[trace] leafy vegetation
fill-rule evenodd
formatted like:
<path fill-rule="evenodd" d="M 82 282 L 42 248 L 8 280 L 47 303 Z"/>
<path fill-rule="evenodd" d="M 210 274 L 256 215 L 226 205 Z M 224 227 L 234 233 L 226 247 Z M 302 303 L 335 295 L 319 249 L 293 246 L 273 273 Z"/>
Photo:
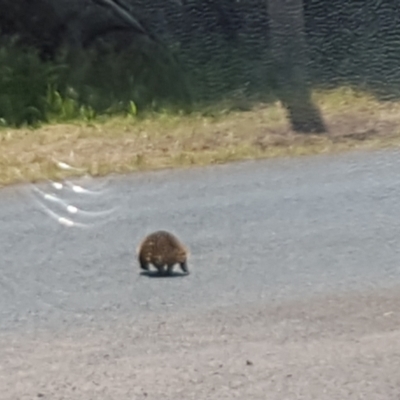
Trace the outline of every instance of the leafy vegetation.
<path fill-rule="evenodd" d="M 315 74 L 313 97 L 329 127 L 329 134 L 322 137 L 296 135 L 288 126 L 284 108 L 277 100 L 274 72 L 268 62 L 269 56 L 267 46 L 258 41 L 256 47 L 246 47 L 246 41 L 230 42 L 214 33 L 212 42 L 205 43 L 199 39 L 183 46 L 175 45 L 181 59 L 177 63 L 172 53 L 153 44 L 133 43 L 131 49 L 117 54 L 103 47 L 100 52 L 90 51 L 60 54 L 52 61 L 46 61 L 30 48 L 23 48 L 11 41 L 0 41 L 0 186 L 18 181 L 61 177 L 52 160 L 57 159 L 69 162 L 93 175 L 158 168 L 216 163 L 245 159 L 328 152 L 360 147 L 375 147 L 400 144 L 400 103 L 392 87 L 389 98 L 382 99 L 382 93 L 359 81 L 343 77 L 338 84 L 333 78 L 337 71 L 330 71 L 328 78 L 321 75 L 330 68 L 321 68 L 320 74 Z M 314 48 L 322 49 L 321 39 L 314 34 Z M 318 59 L 314 57 L 316 61 L 310 67 L 310 71 L 318 70 Z M 340 65 L 348 65 L 342 52 Z"/>
<path fill-rule="evenodd" d="M 149 109 L 157 110 L 168 104 L 188 104 L 185 90 L 178 75 L 180 71 L 175 71 L 169 66 L 138 52 L 119 55 L 114 53 L 84 52 L 72 54 L 62 54 L 54 61 L 43 61 L 32 48 L 21 48 L 10 42 L 0 44 L 0 120 L 2 126 L 19 127 L 26 125 L 35 127 L 42 123 L 52 123 L 76 120 L 92 120 L 99 115 L 135 115 L 142 110 Z"/>

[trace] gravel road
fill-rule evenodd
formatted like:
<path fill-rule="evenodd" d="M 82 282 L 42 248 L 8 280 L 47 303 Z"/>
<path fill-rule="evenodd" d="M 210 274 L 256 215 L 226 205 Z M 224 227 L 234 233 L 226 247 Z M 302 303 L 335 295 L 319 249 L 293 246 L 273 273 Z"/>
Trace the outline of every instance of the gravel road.
<path fill-rule="evenodd" d="M 400 156 L 395 150 L 243 163 L 179 171 L 164 171 L 95 180 L 87 179 L 74 182 L 92 190 L 103 184 L 97 194 L 81 194 L 68 190 L 54 190 L 49 183 L 35 187 L 27 185 L 4 189 L 0 193 L 0 241 L 1 245 L 0 314 L 0 398 L 9 399 L 166 399 L 373 399 L 400 400 Z M 155 229 L 167 229 L 176 233 L 190 248 L 190 275 L 167 278 L 157 278 L 141 275 L 135 257 L 135 248 L 144 235 Z M 67 203 L 87 212 L 74 213 L 72 218 L 83 226 L 64 227 L 42 209 L 44 205 L 65 216 L 62 205 L 41 196 L 52 191 Z"/>

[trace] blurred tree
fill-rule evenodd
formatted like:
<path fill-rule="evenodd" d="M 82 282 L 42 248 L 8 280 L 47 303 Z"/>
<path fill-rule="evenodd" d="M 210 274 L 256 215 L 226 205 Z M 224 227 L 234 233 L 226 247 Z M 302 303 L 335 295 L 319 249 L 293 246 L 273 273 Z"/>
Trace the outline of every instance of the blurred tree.
<path fill-rule="evenodd" d="M 317 106 L 313 104 L 307 70 L 308 59 L 307 54 L 307 48 L 304 30 L 303 0 L 268 0 L 268 7 L 271 41 L 271 49 L 277 82 L 278 95 L 287 111 L 293 129 L 298 132 L 307 133 L 325 133 L 326 129 L 324 122 Z"/>

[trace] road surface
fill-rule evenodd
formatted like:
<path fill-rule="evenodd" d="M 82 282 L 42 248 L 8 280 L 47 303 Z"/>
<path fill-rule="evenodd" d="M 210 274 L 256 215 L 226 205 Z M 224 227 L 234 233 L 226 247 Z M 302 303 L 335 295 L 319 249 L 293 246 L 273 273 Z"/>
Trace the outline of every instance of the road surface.
<path fill-rule="evenodd" d="M 41 208 L 41 204 L 52 205 L 29 185 L 5 189 L 0 192 L 0 238 L 1 248 L 0 309 L 0 390 L 4 399 L 30 399 L 38 396 L 51 399 L 233 399 L 400 399 L 400 154 L 395 150 L 242 163 L 181 171 L 162 171 L 94 181 L 75 181 L 91 189 L 104 182 L 100 195 L 77 194 L 70 191 L 52 191 L 69 204 L 90 212 L 98 212 L 98 217 L 78 213 L 70 218 L 87 225 L 83 228 L 62 226 Z M 176 233 L 190 248 L 190 276 L 170 278 L 154 278 L 140 275 L 134 249 L 144 235 L 156 229 L 167 229 Z M 50 191 L 51 185 L 41 185 L 42 194 Z M 53 202 L 52 210 L 61 213 L 62 207 Z M 114 208 L 107 216 L 101 213 Z"/>

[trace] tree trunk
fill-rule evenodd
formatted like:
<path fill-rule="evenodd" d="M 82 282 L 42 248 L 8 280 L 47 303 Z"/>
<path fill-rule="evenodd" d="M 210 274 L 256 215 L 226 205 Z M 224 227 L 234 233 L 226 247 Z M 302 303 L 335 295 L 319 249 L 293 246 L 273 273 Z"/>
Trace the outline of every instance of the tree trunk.
<path fill-rule="evenodd" d="M 304 29 L 303 0 L 268 0 L 269 21 L 271 36 L 271 47 L 274 66 L 274 70 L 276 73 L 278 89 L 278 95 L 287 111 L 293 130 L 304 133 L 322 133 L 326 132 L 326 128 L 318 107 L 312 102 L 310 85 L 308 80 L 307 69 L 308 57 Z"/>

